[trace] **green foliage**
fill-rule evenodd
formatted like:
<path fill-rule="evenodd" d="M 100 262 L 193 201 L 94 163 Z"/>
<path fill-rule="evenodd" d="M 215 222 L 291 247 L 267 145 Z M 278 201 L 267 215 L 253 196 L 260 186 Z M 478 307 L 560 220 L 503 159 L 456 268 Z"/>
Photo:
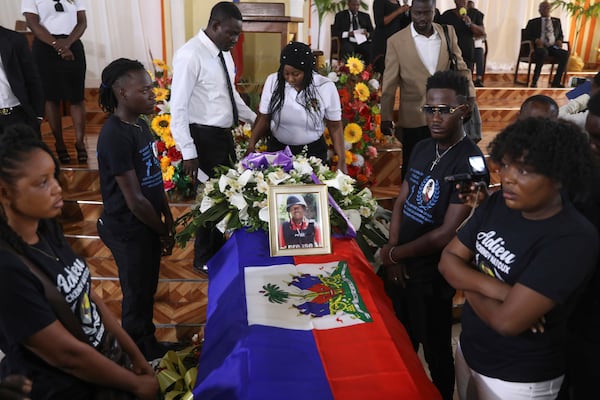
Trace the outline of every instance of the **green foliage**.
<path fill-rule="evenodd" d="M 589 18 L 599 16 L 600 14 L 600 2 L 595 2 L 597 3 L 586 5 L 586 0 L 575 0 L 569 1 L 559 0 L 555 0 L 550 3 L 553 9 L 558 8 L 562 8 L 570 15 L 575 18 L 576 22 L 575 36 L 574 39 L 573 48 L 577 47 L 578 40 L 581 28 L 582 17 L 586 17 Z"/>
<path fill-rule="evenodd" d="M 278 285 L 273 284 L 269 283 L 263 286 L 264 291 L 260 291 L 267 297 L 269 302 L 274 303 L 281 304 L 286 303 L 289 296 L 288 293 L 280 289 Z"/>

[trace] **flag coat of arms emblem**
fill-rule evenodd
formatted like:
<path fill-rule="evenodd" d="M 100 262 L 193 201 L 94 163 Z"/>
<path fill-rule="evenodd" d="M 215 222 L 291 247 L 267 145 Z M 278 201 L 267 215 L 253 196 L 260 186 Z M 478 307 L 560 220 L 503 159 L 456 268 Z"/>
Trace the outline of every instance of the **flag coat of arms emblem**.
<path fill-rule="evenodd" d="M 194 399 L 270 400 L 341 399 L 345 400 L 386 399 L 436 400 L 441 397 L 425 373 L 405 331 L 395 315 L 380 278 L 375 275 L 356 243 L 349 239 L 332 239 L 333 254 L 292 257 L 270 257 L 268 236 L 264 231 L 249 232 L 238 229 L 209 263 L 209 278 L 207 323 L 194 394 Z"/>

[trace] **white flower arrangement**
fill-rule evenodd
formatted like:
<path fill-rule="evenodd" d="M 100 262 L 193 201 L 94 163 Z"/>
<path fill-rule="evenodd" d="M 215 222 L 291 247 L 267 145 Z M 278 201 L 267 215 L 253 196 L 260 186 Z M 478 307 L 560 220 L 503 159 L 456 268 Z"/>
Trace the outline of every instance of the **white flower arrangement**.
<path fill-rule="evenodd" d="M 336 211 L 336 207 L 329 207 L 331 232 L 343 235 L 347 230 L 349 221 L 357 232 L 357 236 L 364 236 L 371 244 L 382 245 L 387 241 L 386 233 L 381 232 L 374 216 L 378 206 L 368 187 L 358 191 L 353 178 L 339 171 L 332 171 L 316 157 L 294 156 L 290 153 L 288 163 L 284 165 L 269 164 L 256 167 L 243 160 L 232 167 L 219 167 L 218 176 L 207 181 L 199 192 L 197 204 L 186 214 L 178 219 L 178 223 L 184 225 L 184 229 L 177 236 L 178 243 L 182 246 L 192 237 L 199 226 L 216 227 L 222 232 L 243 228 L 253 231 L 259 229 L 268 230 L 269 212 L 267 197 L 269 186 L 282 185 L 315 184 L 317 179 L 328 187 L 328 192 L 344 214 L 345 218 Z"/>

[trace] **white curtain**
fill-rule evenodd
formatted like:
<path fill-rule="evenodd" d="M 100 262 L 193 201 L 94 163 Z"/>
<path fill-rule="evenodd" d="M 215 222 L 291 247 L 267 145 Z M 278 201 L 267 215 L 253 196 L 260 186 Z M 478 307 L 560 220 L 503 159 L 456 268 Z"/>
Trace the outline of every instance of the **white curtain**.
<path fill-rule="evenodd" d="M 162 29 L 160 0 L 85 0 L 88 27 L 82 38 L 85 47 L 87 63 L 86 87 L 99 87 L 102 69 L 115 58 L 124 57 L 138 60 L 149 68 L 150 61 L 149 51 L 156 58 L 162 58 Z M 2 11 L 0 15 L 0 25 L 14 30 L 16 20 L 25 20 L 20 11 L 21 0 L 2 0 Z"/>
<path fill-rule="evenodd" d="M 531 0 L 526 1 L 520 0 L 475 0 L 475 7 L 485 14 L 484 23 L 487 35 L 488 48 L 487 71 L 508 71 L 513 70 L 519 49 L 521 29 L 525 28 L 527 21 L 532 18 L 539 16 L 538 6 L 541 1 Z M 318 47 L 325 52 L 326 59 L 329 60 L 330 44 L 330 26 L 333 22 L 333 15 L 326 15 L 323 20 Z M 318 23 L 318 17 L 313 7 L 312 16 L 313 24 L 310 31 L 312 41 L 312 47 L 317 49 Z M 568 16 L 560 10 L 552 10 L 552 16 L 561 18 L 563 32 L 567 35 L 569 31 L 569 21 Z M 454 0 L 438 0 L 435 6 L 442 12 L 455 7 Z M 373 20 L 372 6 L 373 0 L 363 0 L 368 4 L 370 14 Z"/>

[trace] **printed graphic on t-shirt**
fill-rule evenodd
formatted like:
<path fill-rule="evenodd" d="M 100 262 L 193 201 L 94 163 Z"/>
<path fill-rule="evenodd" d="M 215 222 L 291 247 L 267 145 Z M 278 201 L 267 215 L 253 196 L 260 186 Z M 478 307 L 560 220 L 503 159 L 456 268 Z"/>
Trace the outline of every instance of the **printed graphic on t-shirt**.
<path fill-rule="evenodd" d="M 440 194 L 440 184 L 438 180 L 429 175 L 424 176 L 423 172 L 412 169 L 410 180 L 411 192 L 404 206 L 403 214 L 420 224 L 432 224 L 434 221 L 433 216 L 430 210 L 435 206 L 438 201 Z"/>
<path fill-rule="evenodd" d="M 141 186 L 150 188 L 159 186 L 163 186 L 162 175 L 158 161 L 157 157 L 155 157 L 154 152 L 152 146 L 153 142 L 149 142 L 147 146 L 145 146 L 139 150 L 142 160 L 146 164 L 145 175 L 141 179 Z"/>
<path fill-rule="evenodd" d="M 502 281 L 509 275 L 511 269 L 511 265 L 516 259 L 515 254 L 505 247 L 506 243 L 505 239 L 497 234 L 494 230 L 484 232 L 480 232 L 477 234 L 475 246 L 478 253 L 476 257 L 476 265 L 481 271 Z"/>
<path fill-rule="evenodd" d="M 104 330 L 99 314 L 94 303 L 91 302 L 89 297 L 90 289 L 90 273 L 84 262 L 77 257 L 71 266 L 65 266 L 63 272 L 58 274 L 56 278 L 57 289 L 64 295 L 65 299 L 77 317 L 81 324 L 84 332 L 91 340 L 90 344 L 95 347 L 100 343 Z"/>

